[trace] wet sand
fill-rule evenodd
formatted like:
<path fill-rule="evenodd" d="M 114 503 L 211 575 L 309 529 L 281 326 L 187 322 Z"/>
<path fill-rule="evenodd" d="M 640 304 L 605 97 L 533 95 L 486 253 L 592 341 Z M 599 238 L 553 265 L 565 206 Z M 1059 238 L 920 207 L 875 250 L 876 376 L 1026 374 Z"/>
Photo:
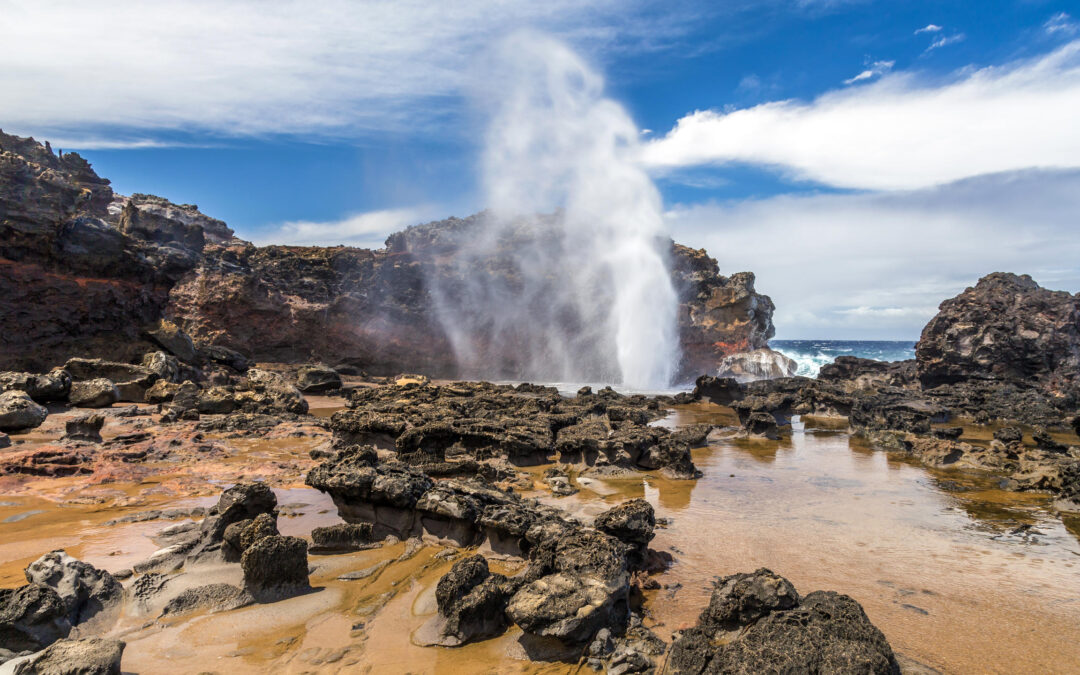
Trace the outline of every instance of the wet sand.
<path fill-rule="evenodd" d="M 657 477 L 583 483 L 577 496 L 543 499 L 588 517 L 628 498 L 644 496 L 670 524 L 658 530 L 652 548 L 672 553 L 676 564 L 655 578 L 667 588 L 646 592 L 647 622 L 663 637 L 692 623 L 707 601 L 713 577 L 765 566 L 789 578 L 802 593 L 829 588 L 855 597 L 901 655 L 948 673 L 1077 672 L 1080 668 L 1080 542 L 1050 509 L 1046 495 L 1003 492 L 991 476 L 934 470 L 868 448 L 844 432 L 799 429 L 780 441 L 726 440 L 695 451 L 693 459 L 705 477 L 694 481 L 672 481 Z M 456 649 L 417 647 L 409 637 L 435 614 L 434 587 L 457 551 L 400 544 L 349 554 L 311 557 L 313 593 L 271 604 L 160 621 L 150 616 L 125 616 L 113 632 L 127 641 L 124 670 L 136 672 L 354 672 L 401 673 L 574 672 L 577 664 L 525 662 L 515 628 L 500 638 Z M 176 520 L 104 525 L 109 520 L 155 508 L 209 506 L 226 483 L 171 467 L 176 472 L 135 483 L 90 484 L 86 478 L 36 479 L 0 496 L 0 586 L 22 584 L 22 568 L 46 551 L 59 547 L 111 572 L 128 567 L 157 548 L 152 536 Z M 337 521 L 336 511 L 326 495 L 304 487 L 300 473 L 276 475 L 283 533 L 304 536 L 317 526 Z M 303 459 L 321 437 L 254 439 L 221 437 L 231 453 L 216 464 L 235 470 Z M 705 405 L 683 406 L 664 424 L 731 423 L 731 410 Z M 343 573 L 374 569 L 363 579 L 341 580 Z M 199 478 L 203 489 L 190 492 Z"/>

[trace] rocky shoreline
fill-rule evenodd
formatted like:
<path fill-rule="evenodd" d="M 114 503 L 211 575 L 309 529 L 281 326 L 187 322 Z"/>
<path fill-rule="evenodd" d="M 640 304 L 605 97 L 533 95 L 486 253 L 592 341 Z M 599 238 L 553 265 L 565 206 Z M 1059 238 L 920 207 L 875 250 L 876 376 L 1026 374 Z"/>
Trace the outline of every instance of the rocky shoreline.
<path fill-rule="evenodd" d="M 74 558 L 66 545 L 15 556 L 26 582 L 0 589 L 0 673 L 54 672 L 59 662 L 88 673 L 119 673 L 127 641 L 175 635 L 187 617 L 248 612 L 271 624 L 277 603 L 333 597 L 349 643 L 300 649 L 288 635 L 273 643 L 271 654 L 330 671 L 361 664 L 371 622 L 421 574 L 436 574 L 425 624 L 410 633 L 412 643 L 430 650 L 466 650 L 482 643 L 512 641 L 518 660 L 614 673 L 813 672 L 900 673 L 901 660 L 855 598 L 827 590 L 801 595 L 787 578 L 769 570 L 721 570 L 698 621 L 660 637 L 647 599 L 680 554 L 650 547 L 664 523 L 646 498 L 601 501 L 595 513 L 574 512 L 558 501 L 609 481 L 653 479 L 691 483 L 703 476 L 692 451 L 727 439 L 784 441 L 799 420 L 823 419 L 864 439 L 872 447 L 934 467 L 992 476 L 1004 490 L 1047 493 L 1060 514 L 1080 514 L 1080 296 L 1043 289 L 1028 277 L 995 272 L 943 305 L 923 333 L 912 361 L 891 364 L 841 356 L 815 379 L 790 377 L 793 365 L 770 349 L 772 302 L 754 291 L 752 273 L 723 277 L 707 254 L 672 244 L 673 277 L 681 297 L 682 373 L 700 375 L 692 391 L 662 397 L 584 387 L 571 396 L 551 386 L 430 379 L 453 374 L 452 352 L 433 315 L 423 280 L 453 270 L 447 263 L 471 219 L 441 221 L 392 235 L 382 250 L 254 247 L 193 207 L 146 195 L 119 196 L 75 153 L 59 156 L 34 141 L 0 134 L 0 307 L 12 321 L 3 335 L 0 380 L 0 496 L 47 502 L 58 510 L 88 507 L 104 512 L 68 527 L 146 527 L 157 550 L 134 553 L 105 570 Z M 733 423 L 664 425 L 674 408 L 704 404 Z M 325 501 L 315 514 L 278 500 L 279 490 L 307 490 Z M 367 596 L 332 586 L 338 582 L 371 589 Z M 3 522 L 16 527 L 33 509 Z"/>

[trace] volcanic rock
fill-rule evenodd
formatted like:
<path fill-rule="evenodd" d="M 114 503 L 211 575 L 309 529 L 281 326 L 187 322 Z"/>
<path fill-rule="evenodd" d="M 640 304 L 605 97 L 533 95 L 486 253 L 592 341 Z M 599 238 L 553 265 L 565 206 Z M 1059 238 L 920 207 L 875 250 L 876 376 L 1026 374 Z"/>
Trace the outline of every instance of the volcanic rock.
<path fill-rule="evenodd" d="M 153 342 L 183 362 L 195 364 L 197 357 L 192 339 L 173 322 L 165 320 L 161 320 L 156 327 L 146 332 L 146 336 Z"/>
<path fill-rule="evenodd" d="M 48 412 L 45 407 L 34 402 L 26 392 L 18 390 L 11 390 L 0 393 L 0 431 L 11 432 L 22 431 L 40 426 L 46 419 Z"/>
<path fill-rule="evenodd" d="M 274 535 L 261 538 L 244 551 L 241 562 L 244 574 L 245 589 L 260 601 L 274 600 L 308 591 L 310 587 L 308 575 L 307 542 L 297 537 Z"/>
<path fill-rule="evenodd" d="M 70 556 L 61 549 L 44 555 L 27 567 L 25 573 L 28 582 L 48 586 L 55 590 L 66 606 L 68 619 L 72 625 L 82 624 L 100 613 L 116 606 L 122 598 L 123 590 L 120 584 L 107 572 Z"/>
<path fill-rule="evenodd" d="M 0 391 L 20 390 L 25 392 L 36 402 L 41 403 L 66 400 L 71 382 L 71 377 L 65 370 L 57 368 L 46 374 L 39 374 L 16 372 L 6 372 L 0 373 Z"/>
<path fill-rule="evenodd" d="M 335 525 L 313 528 L 311 535 L 313 544 L 310 550 L 314 552 L 343 552 L 359 550 L 371 543 L 373 536 L 373 529 L 371 523 L 344 523 Z"/>
<path fill-rule="evenodd" d="M 84 639 L 64 639 L 54 643 L 39 653 L 17 664 L 14 669 L 14 675 L 120 675 L 122 655 L 126 645 L 123 641 L 101 638 L 88 638 Z"/>
<path fill-rule="evenodd" d="M 980 279 L 976 285 L 940 305 L 939 312 L 926 326 L 916 347 L 918 375 L 924 387 L 981 379 L 1043 384 L 1056 387 L 1072 386 L 1080 374 L 1080 297 L 1064 292 L 1043 289 L 1027 275 L 994 273 Z"/>
<path fill-rule="evenodd" d="M 71 629 L 67 607 L 55 590 L 43 584 L 31 583 L 16 589 L 0 589 L 0 645 L 12 651 L 39 650 L 68 635 Z"/>
<path fill-rule="evenodd" d="M 115 385 L 109 379 L 100 378 L 83 381 L 73 382 L 71 386 L 68 399 L 71 406 L 76 407 L 99 408 L 108 407 L 120 400 L 120 394 Z"/>
<path fill-rule="evenodd" d="M 276 525 L 276 517 L 270 513 L 258 513 L 255 518 L 242 520 L 232 523 L 225 528 L 223 535 L 224 544 L 222 548 L 225 560 L 231 562 L 239 561 L 245 551 L 262 538 L 280 534 Z"/>
<path fill-rule="evenodd" d="M 779 352 L 764 347 L 748 352 L 740 352 L 726 356 L 721 362 L 717 372 L 717 377 L 724 378 L 733 378 L 739 382 L 746 382 L 794 376 L 799 364 L 792 359 Z"/>
<path fill-rule="evenodd" d="M 302 366 L 298 371 L 297 378 L 297 388 L 301 391 L 307 393 L 317 393 L 340 389 L 342 385 L 341 377 L 334 369 L 324 365 Z"/>
<path fill-rule="evenodd" d="M 676 674 L 779 672 L 828 672 L 897 674 L 899 668 L 891 648 L 880 630 L 871 624 L 859 604 L 850 597 L 832 592 L 816 591 L 800 599 L 791 583 L 763 568 L 751 574 L 732 575 L 717 582 L 709 607 L 703 612 L 697 626 L 683 632 L 672 646 L 668 661 L 669 671 Z"/>
<path fill-rule="evenodd" d="M 102 443 L 102 438 L 100 432 L 105 420 L 104 414 L 86 414 L 69 419 L 65 421 L 65 431 L 62 440 L 96 443 Z"/>

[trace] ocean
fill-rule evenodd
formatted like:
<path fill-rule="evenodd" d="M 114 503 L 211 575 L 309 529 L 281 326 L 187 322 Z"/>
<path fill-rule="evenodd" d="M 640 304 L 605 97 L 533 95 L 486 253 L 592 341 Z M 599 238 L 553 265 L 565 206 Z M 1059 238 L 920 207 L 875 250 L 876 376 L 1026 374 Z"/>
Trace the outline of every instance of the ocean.
<path fill-rule="evenodd" d="M 838 356 L 852 356 L 883 361 L 898 361 L 914 358 L 915 341 L 873 341 L 851 340 L 771 340 L 768 346 L 795 360 L 798 364 L 797 376 L 816 377 L 821 367 L 831 362 Z"/>

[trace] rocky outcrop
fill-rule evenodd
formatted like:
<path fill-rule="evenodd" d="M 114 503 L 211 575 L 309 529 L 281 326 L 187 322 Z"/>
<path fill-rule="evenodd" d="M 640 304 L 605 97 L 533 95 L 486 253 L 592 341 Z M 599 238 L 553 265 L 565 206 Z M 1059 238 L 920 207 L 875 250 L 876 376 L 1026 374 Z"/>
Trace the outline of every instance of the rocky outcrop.
<path fill-rule="evenodd" d="M 88 638 L 84 639 L 65 639 L 54 643 L 39 653 L 19 662 L 14 668 L 14 675 L 120 675 L 122 655 L 126 645 L 123 641 L 101 638 Z"/>
<path fill-rule="evenodd" d="M 41 425 L 49 413 L 45 407 L 34 402 L 26 392 L 17 390 L 12 390 L 0 393 L 0 431 L 9 432 L 25 431 Z"/>
<path fill-rule="evenodd" d="M 883 634 L 871 623 L 860 605 L 848 596 L 829 591 L 816 591 L 801 598 L 789 581 L 764 568 L 750 574 L 738 574 L 722 578 L 715 585 L 709 605 L 703 612 L 696 626 L 683 632 L 673 644 L 668 659 L 668 672 L 679 674 L 780 672 L 785 673 L 870 673 L 884 675 L 898 675 L 900 670 L 892 650 Z"/>
<path fill-rule="evenodd" d="M 119 582 L 107 572 L 70 556 L 61 550 L 45 554 L 26 568 L 25 573 L 28 582 L 47 586 L 55 590 L 64 603 L 69 621 L 73 625 L 82 624 L 117 606 L 122 597 L 123 590 Z"/>
<path fill-rule="evenodd" d="M 780 378 L 793 376 L 797 370 L 798 363 L 779 352 L 766 348 L 760 348 L 747 352 L 741 352 L 724 357 L 716 372 L 716 377 L 727 378 L 732 378 L 740 382 L 746 382 Z"/>
<path fill-rule="evenodd" d="M 457 374 L 456 354 L 439 318 L 432 288 L 454 288 L 462 280 L 455 259 L 484 215 L 428 223 L 388 237 L 386 247 L 376 251 L 343 247 L 258 247 L 236 239 L 224 223 L 200 213 L 197 207 L 143 194 L 119 197 L 76 152 L 59 156 L 35 141 L 0 133 L 0 314 L 10 321 L 0 339 L 0 367 L 42 372 L 74 355 L 132 364 L 157 345 L 188 364 L 202 358 L 222 363 L 221 349 L 263 361 L 319 361 L 358 368 L 380 375 L 416 370 L 443 377 Z M 755 291 L 753 273 L 720 276 L 716 263 L 703 252 L 672 244 L 670 255 L 673 282 L 680 298 L 679 331 L 684 353 L 681 376 L 714 371 L 724 355 L 764 347 L 773 333 L 771 300 Z M 488 352 L 485 377 L 520 373 L 525 353 L 515 344 Z M 469 271 L 485 274 L 490 287 L 513 290 L 515 278 L 495 257 Z M 190 345 L 177 339 L 161 326 L 171 325 L 195 339 Z"/>
<path fill-rule="evenodd" d="M 775 333 L 771 318 L 775 308 L 770 298 L 757 292 L 754 287 L 755 277 L 752 272 L 744 272 L 725 277 L 720 274 L 717 262 L 702 249 L 696 250 L 673 243 L 671 259 L 673 280 L 680 299 L 679 324 L 682 355 L 679 379 L 688 380 L 702 373 L 715 373 L 723 359 L 733 354 L 764 348 Z"/>
<path fill-rule="evenodd" d="M 63 600 L 55 590 L 45 584 L 31 583 L 16 589 L 0 589 L 0 647 L 15 652 L 39 650 L 68 635 L 71 629 L 67 608 Z"/>
<path fill-rule="evenodd" d="M 918 376 L 924 387 L 975 380 L 989 380 L 1041 386 L 1055 390 L 1072 390 L 1080 377 L 1080 297 L 1065 292 L 1045 290 L 1027 275 L 994 273 L 980 279 L 976 285 L 940 305 L 939 312 L 926 326 L 916 347 Z"/>
<path fill-rule="evenodd" d="M 245 550 L 241 559 L 245 589 L 255 598 L 260 601 L 270 601 L 302 593 L 310 589 L 308 574 L 307 542 L 297 537 L 276 535 L 270 535 L 257 540 Z"/>

